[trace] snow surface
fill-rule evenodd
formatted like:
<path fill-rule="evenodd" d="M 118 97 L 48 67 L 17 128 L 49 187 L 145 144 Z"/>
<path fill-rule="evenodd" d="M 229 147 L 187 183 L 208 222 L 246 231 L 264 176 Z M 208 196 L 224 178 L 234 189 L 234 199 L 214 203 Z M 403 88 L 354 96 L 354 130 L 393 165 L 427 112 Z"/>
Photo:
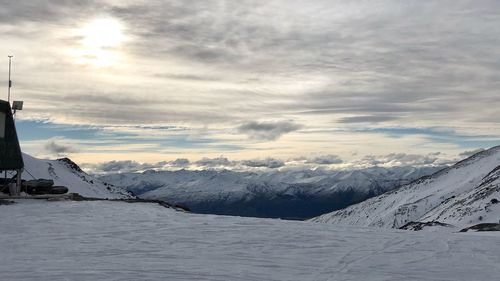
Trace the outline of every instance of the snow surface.
<path fill-rule="evenodd" d="M 154 204 L 95 201 L 89 202 L 18 200 L 18 205 L 0 205 L 0 261 L 0 280 L 232 280 L 309 280 L 313 281 L 330 280 L 497 280 L 500 269 L 500 233 L 433 233 L 374 228 L 350 227 L 306 222 L 191 214 L 178 212 Z"/>
<path fill-rule="evenodd" d="M 494 203 L 495 199 L 500 200 L 500 145 L 485 151 L 481 152 L 433 175 L 379 196 L 341 210 L 326 214 L 313 219 L 313 221 L 320 222 L 365 226 L 373 226 L 398 228 L 412 221 L 419 221 L 424 222 L 437 221 L 463 228 L 469 226 L 480 223 L 498 223 L 500 219 L 500 203 Z"/>
<path fill-rule="evenodd" d="M 72 166 L 67 162 L 59 160 L 44 160 L 33 157 L 23 153 L 23 158 L 25 165 L 25 171 L 23 174 L 23 179 L 27 180 L 40 179 L 53 179 L 56 186 L 64 186 L 68 187 L 70 193 L 77 193 L 85 197 L 104 198 L 116 199 L 119 198 L 128 198 L 133 197 L 129 192 L 121 188 L 110 185 L 83 172 L 77 167 Z"/>

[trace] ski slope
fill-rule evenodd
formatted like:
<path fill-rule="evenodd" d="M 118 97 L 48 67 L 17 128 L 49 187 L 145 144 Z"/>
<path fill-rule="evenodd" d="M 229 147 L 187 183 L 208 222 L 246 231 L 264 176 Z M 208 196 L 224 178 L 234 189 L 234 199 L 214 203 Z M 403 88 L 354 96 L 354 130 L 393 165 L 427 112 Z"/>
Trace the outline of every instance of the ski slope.
<path fill-rule="evenodd" d="M 399 228 L 409 222 L 416 221 L 422 222 L 437 221 L 453 225 L 462 228 L 480 223 L 497 223 L 500 219 L 500 170 L 500 145 L 476 154 L 448 168 L 442 170 L 429 177 L 425 177 L 402 187 L 341 210 L 326 214 L 313 219 L 313 221 L 320 222 L 365 226 L 373 226 Z"/>
<path fill-rule="evenodd" d="M 500 269 L 500 233 L 459 233 L 417 232 L 387 229 L 344 226 L 272 219 L 247 218 L 183 213 L 154 204 L 96 201 L 88 202 L 19 200 L 17 204 L 0 206 L 0 244 L 0 280 L 55 280 L 248 280 L 298 280 L 303 281 L 340 280 L 448 280 L 452 281 L 469 280 L 497 280 Z"/>

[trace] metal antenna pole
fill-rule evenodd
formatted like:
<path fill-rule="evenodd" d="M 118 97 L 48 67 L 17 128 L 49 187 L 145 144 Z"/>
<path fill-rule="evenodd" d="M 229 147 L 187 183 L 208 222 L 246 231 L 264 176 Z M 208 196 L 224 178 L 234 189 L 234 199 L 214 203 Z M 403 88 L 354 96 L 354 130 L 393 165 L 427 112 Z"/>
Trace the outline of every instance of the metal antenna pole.
<path fill-rule="evenodd" d="M 11 78 L 11 60 L 13 56 L 12 55 L 8 55 L 9 61 L 9 70 L 8 77 L 9 75 L 8 80 L 8 101 L 10 104 L 10 99 L 12 83 Z"/>

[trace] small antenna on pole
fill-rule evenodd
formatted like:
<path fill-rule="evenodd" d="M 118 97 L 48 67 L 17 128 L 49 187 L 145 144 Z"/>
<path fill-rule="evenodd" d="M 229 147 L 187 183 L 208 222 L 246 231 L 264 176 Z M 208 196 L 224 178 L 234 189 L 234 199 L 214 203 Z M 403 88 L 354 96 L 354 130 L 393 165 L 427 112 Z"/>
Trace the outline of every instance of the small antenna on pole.
<path fill-rule="evenodd" d="M 8 82 L 8 101 L 10 104 L 10 99 L 12 83 L 11 78 L 11 61 L 13 56 L 12 55 L 8 55 L 9 61 L 9 65 Z"/>

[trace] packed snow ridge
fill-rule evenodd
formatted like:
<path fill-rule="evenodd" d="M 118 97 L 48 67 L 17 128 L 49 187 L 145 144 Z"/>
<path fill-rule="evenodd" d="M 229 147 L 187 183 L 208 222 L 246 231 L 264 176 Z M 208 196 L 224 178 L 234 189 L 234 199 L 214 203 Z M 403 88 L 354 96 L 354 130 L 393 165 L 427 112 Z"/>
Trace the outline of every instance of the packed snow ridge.
<path fill-rule="evenodd" d="M 70 193 L 77 193 L 85 197 L 114 199 L 129 198 L 134 197 L 131 193 L 123 189 L 104 182 L 87 174 L 78 167 L 79 166 L 67 158 L 56 160 L 44 160 L 35 158 L 26 154 L 23 154 L 23 158 L 25 165 L 25 171 L 23 174 L 23 179 L 27 180 L 40 179 L 50 179 L 54 180 L 55 185 L 65 186 L 68 187 Z"/>
<path fill-rule="evenodd" d="M 498 232 L 482 233 L 461 233 L 421 232 L 333 225 L 299 221 L 192 214 L 179 212 L 154 204 L 102 201 L 82 202 L 66 201 L 50 202 L 35 200 L 16 200 L 16 204 L 0 205 L 0 240 L 2 244 L 0 254 L 0 280 L 48 281 L 59 280 L 176 280 L 248 281 L 263 280 L 275 281 L 288 280 L 341 281 L 368 280 L 372 281 L 407 280 L 423 281 L 428 280 L 454 281 L 477 280 L 497 280 L 500 269 L 500 239 Z"/>
<path fill-rule="evenodd" d="M 481 223 L 498 223 L 500 219 L 500 145 L 476 154 L 450 167 L 389 192 L 341 210 L 322 215 L 311 220 L 318 222 L 364 226 L 375 226 L 387 228 L 399 228 L 410 222 L 437 222 L 462 228 Z"/>

